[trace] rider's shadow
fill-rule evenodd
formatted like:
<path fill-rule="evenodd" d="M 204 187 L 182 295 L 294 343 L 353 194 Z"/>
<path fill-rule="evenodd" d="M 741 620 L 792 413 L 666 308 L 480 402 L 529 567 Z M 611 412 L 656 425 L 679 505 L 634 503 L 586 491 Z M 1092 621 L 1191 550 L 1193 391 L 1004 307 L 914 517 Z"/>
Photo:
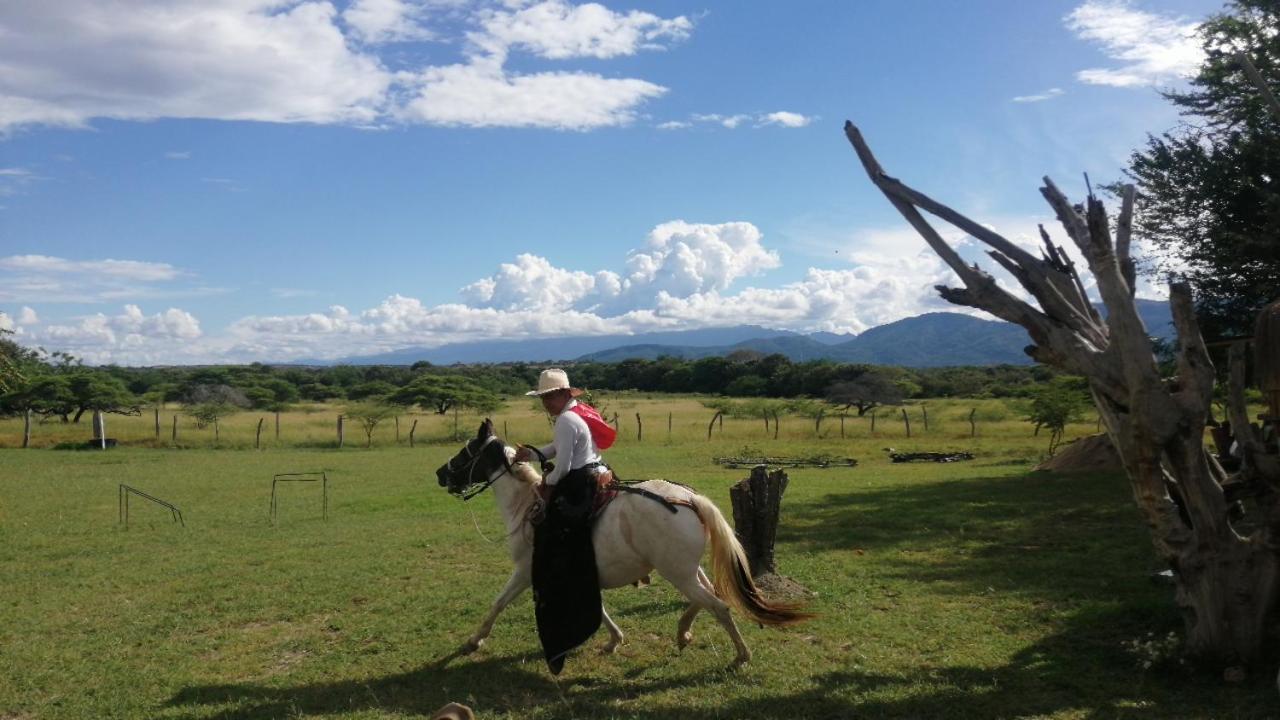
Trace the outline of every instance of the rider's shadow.
<path fill-rule="evenodd" d="M 449 701 L 463 702 L 486 714 L 540 708 L 559 701 L 579 713 L 608 705 L 618 689 L 596 677 L 571 675 L 557 681 L 545 669 L 541 652 L 477 659 L 450 655 L 411 671 L 369 679 L 354 679 L 281 687 L 245 683 L 193 686 L 180 690 L 166 704 L 166 717 L 243 720 L 378 709 L 427 716 Z M 657 692 L 698 679 L 689 677 L 656 679 L 651 682 L 628 680 L 628 694 Z"/>

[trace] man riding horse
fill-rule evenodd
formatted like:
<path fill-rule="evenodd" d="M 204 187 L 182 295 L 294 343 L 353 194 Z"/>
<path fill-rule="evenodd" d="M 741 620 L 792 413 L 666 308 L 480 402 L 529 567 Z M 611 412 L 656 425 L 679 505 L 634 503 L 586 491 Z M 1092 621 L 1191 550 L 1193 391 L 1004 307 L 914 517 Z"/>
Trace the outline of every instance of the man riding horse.
<path fill-rule="evenodd" d="M 532 569 L 532 581 L 538 630 L 548 662 L 557 673 L 568 652 L 588 639 L 600 626 L 602 605 L 591 531 L 591 517 L 599 476 L 608 472 L 599 452 L 611 446 L 617 434 L 594 408 L 576 399 L 583 391 L 572 387 L 564 370 L 552 368 L 542 371 L 536 389 L 526 394 L 539 397 L 545 410 L 555 418 L 553 443 L 536 450 L 522 446 L 513 458 L 517 462 L 526 462 L 536 452 L 544 459 L 557 458 L 558 464 L 543 477 L 544 519 L 535 527 Z"/>

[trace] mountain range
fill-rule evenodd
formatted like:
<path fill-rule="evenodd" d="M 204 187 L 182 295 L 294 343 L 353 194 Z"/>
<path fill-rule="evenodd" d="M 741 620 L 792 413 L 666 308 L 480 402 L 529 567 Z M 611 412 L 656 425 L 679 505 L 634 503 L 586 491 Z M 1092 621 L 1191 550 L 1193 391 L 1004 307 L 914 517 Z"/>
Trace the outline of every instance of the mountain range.
<path fill-rule="evenodd" d="M 765 354 L 781 353 L 794 361 L 824 360 L 910 367 L 977 366 L 1033 363 L 1022 350 L 1032 342 L 1023 329 L 1009 323 L 948 312 L 936 312 L 906 318 L 870 329 L 856 336 L 821 332 L 806 334 L 751 325 L 630 335 L 591 336 L 514 340 L 491 340 L 450 344 L 432 348 L 407 348 L 382 354 L 344 358 L 337 363 L 402 365 L 422 361 L 438 364 L 464 363 L 588 361 L 613 362 L 629 359 L 654 359 L 665 356 L 692 359 L 749 351 Z M 1165 301 L 1137 300 L 1137 307 L 1148 330 L 1154 336 L 1169 339 L 1174 335 L 1168 305 Z"/>

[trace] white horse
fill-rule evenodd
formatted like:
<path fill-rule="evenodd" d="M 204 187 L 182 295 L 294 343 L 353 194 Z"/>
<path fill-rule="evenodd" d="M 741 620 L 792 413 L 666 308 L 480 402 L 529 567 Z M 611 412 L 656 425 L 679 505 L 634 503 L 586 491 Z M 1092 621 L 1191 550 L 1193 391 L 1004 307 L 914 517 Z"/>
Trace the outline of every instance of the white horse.
<path fill-rule="evenodd" d="M 673 502 L 676 512 L 653 499 L 621 492 L 595 520 L 592 533 L 600 587 L 605 590 L 639 582 L 655 569 L 681 592 L 691 603 L 678 622 L 676 641 L 681 650 L 692 641 L 690 627 L 699 610 L 709 610 L 729 634 L 736 649 L 735 666 L 748 662 L 752 656 L 730 614 L 730 605 L 754 621 L 766 625 L 787 625 L 809 618 L 792 607 L 768 602 L 752 581 L 744 552 L 727 520 L 713 502 L 687 488 L 661 480 L 649 480 L 637 486 Z M 484 420 L 475 438 L 436 473 L 441 486 L 466 499 L 491 486 L 506 526 L 508 546 L 515 568 L 481 625 L 460 651 L 467 654 L 481 647 L 502 610 L 531 584 L 533 545 L 530 517 L 540 499 L 536 489 L 542 478 L 528 463 L 511 463 L 516 451 L 496 438 L 491 420 Z M 603 652 L 612 653 L 624 639 L 623 633 L 602 608 L 602 620 L 611 637 Z M 708 538 L 711 546 L 714 584 L 702 570 L 700 563 Z"/>

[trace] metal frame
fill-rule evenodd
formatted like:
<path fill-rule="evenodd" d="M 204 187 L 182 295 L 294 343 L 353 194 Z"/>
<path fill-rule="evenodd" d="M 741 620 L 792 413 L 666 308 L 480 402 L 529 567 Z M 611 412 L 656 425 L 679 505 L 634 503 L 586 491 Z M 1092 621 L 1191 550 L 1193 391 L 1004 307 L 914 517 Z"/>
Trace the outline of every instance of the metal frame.
<path fill-rule="evenodd" d="M 118 505 L 119 521 L 127 530 L 129 517 L 129 495 L 136 495 L 169 509 L 174 520 L 185 528 L 185 523 L 181 510 L 172 504 L 129 486 L 120 483 L 118 490 Z"/>
<path fill-rule="evenodd" d="M 275 474 L 273 477 L 270 507 L 270 515 L 272 523 L 276 522 L 278 504 L 277 499 L 277 484 L 281 482 L 320 482 L 322 486 L 322 518 L 327 520 L 329 503 L 327 485 L 328 481 L 326 471 L 318 472 L 286 473 Z"/>

